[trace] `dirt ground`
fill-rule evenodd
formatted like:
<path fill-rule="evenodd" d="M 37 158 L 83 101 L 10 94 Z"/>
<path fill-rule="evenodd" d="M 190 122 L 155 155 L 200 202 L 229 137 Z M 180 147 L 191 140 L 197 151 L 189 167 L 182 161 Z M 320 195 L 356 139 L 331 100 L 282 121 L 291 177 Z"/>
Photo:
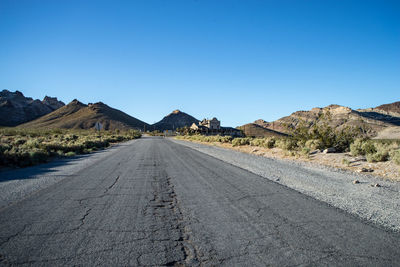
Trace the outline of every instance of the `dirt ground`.
<path fill-rule="evenodd" d="M 390 161 L 374 163 L 370 163 L 366 161 L 365 157 L 362 156 L 354 157 L 349 153 L 326 153 L 318 152 L 307 156 L 294 153 L 294 155 L 287 151 L 277 148 L 269 149 L 261 147 L 249 146 L 249 145 L 234 147 L 228 143 L 223 143 L 215 142 L 211 143 L 205 142 L 191 141 L 198 143 L 226 148 L 270 158 L 273 158 L 306 162 L 314 164 L 327 166 L 345 170 L 370 174 L 385 179 L 400 182 L 400 166 Z"/>

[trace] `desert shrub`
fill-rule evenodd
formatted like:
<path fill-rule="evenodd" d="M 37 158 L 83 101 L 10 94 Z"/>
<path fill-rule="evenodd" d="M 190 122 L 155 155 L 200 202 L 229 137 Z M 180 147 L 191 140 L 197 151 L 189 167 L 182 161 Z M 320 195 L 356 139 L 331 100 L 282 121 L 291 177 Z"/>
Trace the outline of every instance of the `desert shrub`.
<path fill-rule="evenodd" d="M 36 139 L 29 139 L 21 146 L 27 149 L 39 148 L 39 141 Z"/>
<path fill-rule="evenodd" d="M 368 162 L 380 162 L 387 161 L 389 157 L 389 154 L 386 152 L 378 152 L 374 153 L 366 154 L 366 158 Z"/>
<path fill-rule="evenodd" d="M 345 166 L 350 166 L 351 163 L 348 159 L 344 158 L 342 160 L 342 164 L 347 165 Z"/>
<path fill-rule="evenodd" d="M 303 155 L 308 156 L 309 156 L 309 155 L 311 151 L 311 149 L 310 148 L 305 146 L 306 147 L 302 147 L 301 152 Z"/>
<path fill-rule="evenodd" d="M 310 149 L 311 150 L 322 149 L 323 147 L 323 142 L 322 144 L 321 140 L 315 139 L 310 139 L 312 140 L 307 140 L 304 145 L 305 147 Z"/>
<path fill-rule="evenodd" d="M 109 146 L 109 142 L 106 140 L 104 141 L 97 140 L 93 141 L 86 141 L 83 143 L 83 147 L 82 149 L 86 148 L 86 149 L 95 147 L 98 148 L 108 147 Z"/>
<path fill-rule="evenodd" d="M 365 155 L 369 154 L 373 154 L 377 152 L 377 149 L 373 141 L 372 140 L 362 139 L 356 139 L 350 146 L 350 151 L 353 156 Z"/>
<path fill-rule="evenodd" d="M 398 143 L 394 141 L 378 140 L 356 139 L 350 146 L 350 151 L 353 156 L 365 155 L 368 162 L 380 162 L 389 160 L 389 158 L 393 160 L 394 151 L 400 147 Z"/>
<path fill-rule="evenodd" d="M 365 155 L 365 153 L 363 149 L 363 145 L 365 141 L 364 139 L 356 139 L 350 146 L 350 153 L 354 156 Z"/>
<path fill-rule="evenodd" d="M 18 146 L 26 143 L 26 139 L 19 138 L 14 141 L 14 145 Z"/>
<path fill-rule="evenodd" d="M 298 147 L 296 139 L 290 138 L 280 138 L 282 139 L 278 139 L 275 144 L 276 146 L 277 147 L 286 150 L 294 150 Z"/>
<path fill-rule="evenodd" d="M 2 153 L 12 148 L 12 146 L 8 144 L 0 144 L 0 153 Z"/>
<path fill-rule="evenodd" d="M 208 136 L 202 135 L 196 134 L 198 135 L 188 135 L 176 136 L 177 139 L 181 139 L 188 140 L 204 142 L 215 142 L 226 143 L 230 143 L 233 141 L 233 137 L 229 136 L 220 136 L 222 135 Z"/>
<path fill-rule="evenodd" d="M 310 125 L 303 121 L 298 124 L 297 128 L 288 129 L 293 139 L 295 139 L 298 147 L 302 147 L 306 146 L 307 141 L 312 140 L 318 140 L 318 143 L 314 141 L 316 145 L 318 144 L 319 149 L 323 149 L 333 147 L 340 152 L 349 150 L 350 145 L 354 140 L 360 133 L 354 128 L 346 127 L 339 129 L 335 129 L 329 126 L 327 121 L 318 122 L 312 125 Z"/>
<path fill-rule="evenodd" d="M 265 143 L 265 139 L 263 138 L 256 138 L 251 140 L 250 141 L 250 145 L 252 146 L 256 146 L 263 147 Z"/>
<path fill-rule="evenodd" d="M 36 151 L 29 152 L 30 158 L 32 162 L 32 164 L 36 164 L 46 162 L 49 156 L 49 154 L 43 151 L 38 150 Z"/>
<path fill-rule="evenodd" d="M 71 151 L 64 154 L 66 155 L 64 156 L 71 157 L 76 155 L 76 153 Z"/>
<path fill-rule="evenodd" d="M 250 138 L 236 138 L 232 140 L 232 146 L 236 146 L 249 145 L 250 143 Z"/>
<path fill-rule="evenodd" d="M 233 139 L 233 137 L 231 136 L 224 136 L 221 138 L 221 142 L 226 143 L 231 143 Z"/>
<path fill-rule="evenodd" d="M 373 154 L 377 152 L 377 149 L 372 141 L 368 140 L 366 141 L 364 141 L 361 147 L 362 151 L 364 155 L 369 154 Z"/>
<path fill-rule="evenodd" d="M 275 147 L 276 139 L 273 137 L 269 138 L 267 138 L 264 143 L 264 145 L 265 147 L 270 149 Z"/>
<path fill-rule="evenodd" d="M 400 165 L 400 150 L 395 150 L 397 151 L 392 151 L 390 154 L 391 160 L 395 163 L 399 165 Z"/>

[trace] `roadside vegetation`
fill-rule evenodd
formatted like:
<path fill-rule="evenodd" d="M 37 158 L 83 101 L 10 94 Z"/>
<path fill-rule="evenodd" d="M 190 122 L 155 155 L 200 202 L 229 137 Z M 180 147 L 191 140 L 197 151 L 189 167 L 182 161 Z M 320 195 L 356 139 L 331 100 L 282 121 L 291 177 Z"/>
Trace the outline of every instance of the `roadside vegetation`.
<path fill-rule="evenodd" d="M 365 156 L 368 162 L 382 162 L 390 160 L 399 165 L 400 165 L 400 140 L 376 140 L 360 139 L 356 139 L 350 146 L 350 151 L 353 156 Z"/>
<path fill-rule="evenodd" d="M 153 136 L 164 136 L 164 133 L 158 130 L 154 130 L 154 131 L 147 132 L 148 135 Z"/>
<path fill-rule="evenodd" d="M 283 150 L 287 156 L 306 157 L 311 157 L 309 156 L 327 149 L 331 152 L 347 152 L 354 157 L 359 156 L 365 157 L 368 162 L 381 162 L 390 160 L 399 165 L 400 165 L 400 140 L 374 140 L 366 138 L 363 129 L 346 127 L 339 129 L 333 129 L 327 123 L 317 124 L 308 126 L 303 123 L 291 131 L 290 136 L 286 137 L 269 137 L 259 138 L 249 137 L 233 138 L 229 136 L 216 136 L 188 135 L 178 136 L 177 138 L 191 141 L 228 143 L 235 147 L 248 145 L 247 146 L 261 147 L 268 149 L 278 148 Z M 351 161 L 345 159 L 342 164 L 349 166 Z"/>
<path fill-rule="evenodd" d="M 29 166 L 46 162 L 55 157 L 68 157 L 80 154 L 86 154 L 108 147 L 112 144 L 142 137 L 141 133 L 135 130 L 121 131 L 117 130 L 113 131 L 103 131 L 99 132 L 92 130 L 63 130 L 59 129 L 45 130 L 30 129 L 8 128 L 0 128 L 0 166 L 22 167 Z"/>

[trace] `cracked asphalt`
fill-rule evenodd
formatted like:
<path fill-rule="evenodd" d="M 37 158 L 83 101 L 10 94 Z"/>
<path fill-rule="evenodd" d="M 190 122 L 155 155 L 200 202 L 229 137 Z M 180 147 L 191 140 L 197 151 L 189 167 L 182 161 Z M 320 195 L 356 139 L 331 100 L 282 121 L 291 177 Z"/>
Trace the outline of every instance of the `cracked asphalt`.
<path fill-rule="evenodd" d="M 163 138 L 145 137 L 118 148 L 118 153 L 113 153 L 100 161 L 96 161 L 54 184 L 0 210 L 0 265 L 24 265 L 57 266 L 61 265 L 102 266 L 290 266 L 296 265 L 331 266 L 397 266 L 400 261 L 400 235 L 353 216 L 319 201 L 213 157 Z"/>

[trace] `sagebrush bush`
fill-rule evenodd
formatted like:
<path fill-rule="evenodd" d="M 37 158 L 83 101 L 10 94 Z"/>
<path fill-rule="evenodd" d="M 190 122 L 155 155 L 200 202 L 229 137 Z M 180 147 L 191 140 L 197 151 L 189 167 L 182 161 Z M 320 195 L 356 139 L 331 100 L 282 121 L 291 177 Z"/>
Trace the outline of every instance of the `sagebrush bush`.
<path fill-rule="evenodd" d="M 42 163 L 47 161 L 49 156 L 49 154 L 43 151 L 37 150 L 38 151 L 33 151 L 29 153 L 32 165 Z"/>
<path fill-rule="evenodd" d="M 276 146 L 277 147 L 282 149 L 291 151 L 292 150 L 296 150 L 294 149 L 298 148 L 297 141 L 295 139 L 291 138 L 280 138 L 282 139 L 278 139 L 275 144 Z"/>
<path fill-rule="evenodd" d="M 322 149 L 323 147 L 323 142 L 322 144 L 321 140 L 315 139 L 310 139 L 312 140 L 307 140 L 304 145 L 305 147 L 311 149 L 309 150 L 313 150 Z"/>
<path fill-rule="evenodd" d="M 387 161 L 389 157 L 389 154 L 384 152 L 376 152 L 374 153 L 366 154 L 366 158 L 368 162 L 380 162 Z"/>
<path fill-rule="evenodd" d="M 248 138 L 236 138 L 232 140 L 232 146 L 239 146 L 246 145 L 250 145 L 250 140 L 252 139 Z"/>
<path fill-rule="evenodd" d="M 255 146 L 264 147 L 265 143 L 266 140 L 263 138 L 256 138 L 251 140 L 250 139 L 250 144 L 251 146 Z"/>
<path fill-rule="evenodd" d="M 214 142 L 227 143 L 231 143 L 233 139 L 231 136 L 225 136 L 217 135 L 213 136 L 197 135 L 181 135 L 183 136 L 178 136 L 175 138 L 180 139 L 191 140 L 195 141 L 206 142 Z"/>
<path fill-rule="evenodd" d="M 381 162 L 389 160 L 391 158 L 393 159 L 392 155 L 394 151 L 398 148 L 397 142 L 390 141 L 374 140 L 360 139 L 356 139 L 350 146 L 350 153 L 354 156 L 364 155 L 368 162 Z"/>
<path fill-rule="evenodd" d="M 267 138 L 265 143 L 265 147 L 267 148 L 271 148 L 270 149 L 275 147 L 276 139 L 273 137 L 269 138 Z"/>
<path fill-rule="evenodd" d="M 363 149 L 363 145 L 365 140 L 363 139 L 356 139 L 350 146 L 350 153 L 354 156 L 365 155 L 365 153 Z"/>
<path fill-rule="evenodd" d="M 306 156 L 310 156 L 309 155 L 311 151 L 311 149 L 310 148 L 305 146 L 305 148 L 304 146 L 301 150 L 301 153 Z"/>
<path fill-rule="evenodd" d="M 393 162 L 399 165 L 400 165 L 400 150 L 395 150 L 397 151 L 392 151 L 390 154 L 391 160 L 393 160 Z"/>
<path fill-rule="evenodd" d="M 377 149 L 372 141 L 368 140 L 369 141 L 364 141 L 361 148 L 364 155 L 371 154 L 373 154 L 377 152 Z"/>
<path fill-rule="evenodd" d="M 347 159 L 343 158 L 342 160 L 342 164 L 347 165 L 345 166 L 350 166 L 351 162 Z"/>

